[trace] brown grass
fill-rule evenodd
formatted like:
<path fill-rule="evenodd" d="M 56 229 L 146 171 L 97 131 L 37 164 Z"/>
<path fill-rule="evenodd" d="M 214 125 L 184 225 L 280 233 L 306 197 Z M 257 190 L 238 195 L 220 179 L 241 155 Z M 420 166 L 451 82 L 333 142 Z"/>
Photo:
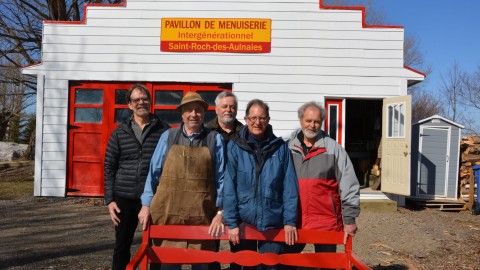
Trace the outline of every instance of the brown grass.
<path fill-rule="evenodd" d="M 12 168 L 0 169 L 0 200 L 10 200 L 21 199 L 33 196 L 34 179 L 33 175 L 34 171 L 33 166 L 27 167 L 20 167 Z"/>

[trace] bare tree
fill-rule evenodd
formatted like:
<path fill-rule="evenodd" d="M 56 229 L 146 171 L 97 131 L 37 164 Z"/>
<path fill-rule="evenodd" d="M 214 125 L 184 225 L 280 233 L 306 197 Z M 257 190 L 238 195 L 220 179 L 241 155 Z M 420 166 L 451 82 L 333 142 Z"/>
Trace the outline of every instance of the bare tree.
<path fill-rule="evenodd" d="M 463 117 L 461 107 L 460 108 L 461 93 L 464 92 L 464 72 L 460 68 L 458 62 L 455 61 L 453 64 L 446 72 L 441 74 L 441 80 L 442 84 L 440 90 L 443 96 L 446 106 L 447 111 L 446 112 L 448 117 L 453 121 L 457 121 Z"/>
<path fill-rule="evenodd" d="M 19 133 L 20 124 L 27 108 L 28 108 L 35 103 L 34 96 L 25 94 L 29 91 L 24 85 L 17 83 L 12 83 L 0 82 L 0 140 L 4 140 L 8 129 L 10 129 L 10 137 L 16 137 L 13 135 Z M 12 69 L 7 67 L 8 68 L 0 67 L 0 76 L 6 77 L 17 78 L 21 75 L 19 69 Z"/>
<path fill-rule="evenodd" d="M 419 90 L 414 91 L 412 95 L 412 123 L 414 123 L 434 115 L 442 115 L 444 111 L 442 104 L 441 99 L 430 94 L 426 92 L 422 89 L 417 89 Z"/>
<path fill-rule="evenodd" d="M 470 74 L 464 74 L 463 80 L 464 86 L 462 89 L 463 91 L 460 92 L 460 96 L 462 97 L 461 102 L 465 105 L 470 106 L 476 109 L 476 110 L 480 110 L 480 65 L 478 65 L 476 70 Z"/>
<path fill-rule="evenodd" d="M 12 70 L 37 63 L 40 61 L 42 38 L 42 25 L 44 20 L 59 21 L 77 21 L 81 19 L 84 5 L 88 3 L 119 3 L 124 0 L 1 0 L 0 17 L 0 57 L 1 63 L 0 67 Z M 0 82 L 5 83 L 9 83 L 20 84 L 33 91 L 26 91 L 25 95 L 35 95 L 36 83 L 34 76 L 23 76 L 0 76 Z"/>

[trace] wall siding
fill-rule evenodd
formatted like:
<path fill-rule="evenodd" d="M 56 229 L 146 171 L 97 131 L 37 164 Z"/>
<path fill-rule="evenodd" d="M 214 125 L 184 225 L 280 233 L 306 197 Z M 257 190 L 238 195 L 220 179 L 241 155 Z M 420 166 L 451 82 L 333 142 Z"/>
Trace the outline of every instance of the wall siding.
<path fill-rule="evenodd" d="M 157 1 L 126 0 L 126 7 L 92 6 L 87 8 L 85 24 L 67 24 L 45 23 L 43 29 L 42 64 L 23 70 L 28 74 L 45 74 L 43 113 L 43 128 L 41 141 L 45 150 L 39 157 L 42 162 L 42 195 L 65 196 L 66 166 L 59 168 L 59 163 L 66 162 L 68 99 L 68 82 L 72 80 L 233 83 L 233 89 L 239 98 L 239 118 L 243 118 L 243 109 L 248 101 L 254 97 L 263 98 L 271 107 L 272 124 L 277 135 L 287 137 L 298 125 L 296 110 L 301 103 L 315 99 L 321 101 L 326 97 L 383 98 L 406 94 L 406 80 L 424 78 L 405 71 L 403 64 L 403 42 L 404 30 L 400 28 L 362 28 L 362 11 L 350 10 L 320 10 L 318 0 L 292 2 L 287 0 Z M 272 51 L 267 54 L 202 53 L 176 53 L 160 52 L 160 23 L 162 17 L 237 18 L 272 18 Z M 51 143 L 58 143 L 61 147 L 54 147 Z"/>

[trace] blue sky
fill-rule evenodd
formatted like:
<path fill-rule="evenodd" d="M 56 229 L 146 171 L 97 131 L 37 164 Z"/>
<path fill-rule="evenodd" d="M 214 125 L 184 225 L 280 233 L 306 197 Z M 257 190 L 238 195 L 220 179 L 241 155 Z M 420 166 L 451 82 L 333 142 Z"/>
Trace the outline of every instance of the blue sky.
<path fill-rule="evenodd" d="M 474 71 L 480 64 L 480 0 L 378 0 L 373 3 L 381 10 L 383 10 L 385 17 L 392 25 L 400 25 L 404 26 L 406 35 L 411 35 L 415 36 L 426 59 L 427 64 L 431 66 L 433 71 L 429 76 L 428 81 L 424 82 L 427 90 L 431 92 L 435 92 L 441 84 L 441 73 L 445 74 L 455 61 L 457 61 L 461 69 L 470 72 Z"/>

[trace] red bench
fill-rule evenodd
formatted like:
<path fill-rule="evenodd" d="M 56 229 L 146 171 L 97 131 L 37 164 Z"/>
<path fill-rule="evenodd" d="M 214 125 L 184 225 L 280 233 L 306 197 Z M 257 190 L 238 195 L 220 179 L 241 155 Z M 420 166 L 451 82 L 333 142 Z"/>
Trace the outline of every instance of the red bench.
<path fill-rule="evenodd" d="M 228 240 L 228 236 L 225 232 L 220 238 L 212 238 L 208 233 L 208 226 L 151 225 L 147 230 L 143 232 L 142 242 L 137 252 L 126 268 L 130 270 L 139 268 L 146 270 L 149 263 L 163 263 L 190 264 L 218 262 L 222 264 L 227 264 L 234 263 L 246 266 L 252 266 L 261 264 L 268 265 L 273 265 L 280 264 L 293 266 L 319 268 L 352 269 L 353 266 L 360 270 L 370 268 L 359 259 L 352 251 L 352 238 L 349 237 L 346 244 L 344 244 L 344 232 L 332 232 L 312 230 L 298 230 L 299 239 L 296 243 L 319 244 L 330 244 L 344 245 L 344 250 L 343 252 L 331 253 L 316 253 L 284 254 L 280 255 L 269 253 L 265 254 L 261 254 L 251 251 L 242 251 L 234 253 L 226 250 L 222 250 L 218 252 L 177 248 L 160 247 L 151 245 L 151 239 L 181 239 L 204 240 Z M 241 227 L 241 233 L 242 239 L 284 242 L 284 231 L 281 229 L 260 232 L 249 226 Z"/>

